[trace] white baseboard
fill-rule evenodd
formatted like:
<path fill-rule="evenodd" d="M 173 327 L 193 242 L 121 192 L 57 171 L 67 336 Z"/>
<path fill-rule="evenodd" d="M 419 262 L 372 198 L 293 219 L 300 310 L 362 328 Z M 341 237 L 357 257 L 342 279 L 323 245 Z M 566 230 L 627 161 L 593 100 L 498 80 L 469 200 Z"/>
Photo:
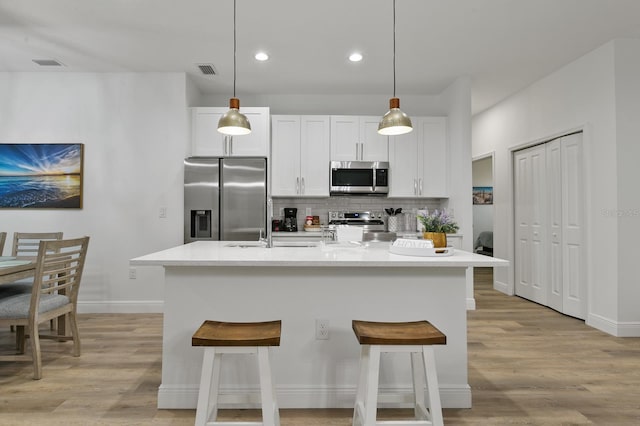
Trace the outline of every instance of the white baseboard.
<path fill-rule="evenodd" d="M 592 327 L 614 336 L 619 337 L 640 337 L 640 322 L 619 322 L 594 314 L 588 314 L 586 324 Z"/>
<path fill-rule="evenodd" d="M 499 281 L 495 280 L 494 283 L 493 287 L 494 289 L 503 293 L 511 296 L 514 295 L 514 294 L 510 286 L 506 283 Z"/>
<path fill-rule="evenodd" d="M 467 297 L 466 302 L 467 311 L 468 310 L 475 310 L 476 308 L 476 303 L 475 298 L 473 298 Z"/>
<path fill-rule="evenodd" d="M 78 313 L 163 313 L 164 300 L 150 300 L 148 301 L 78 301 Z"/>
<path fill-rule="evenodd" d="M 289 408 L 353 408 L 356 391 L 355 387 L 329 388 L 295 388 L 277 387 L 276 396 L 279 406 L 284 409 Z M 198 386 L 170 386 L 160 385 L 158 393 L 158 409 L 195 409 L 197 404 Z M 471 388 L 467 385 L 461 386 L 451 385 L 439 385 L 442 408 L 471 408 Z M 391 393 L 383 388 L 380 389 L 380 398 L 390 397 L 409 401 L 414 391 L 409 387 L 400 389 L 393 389 Z M 220 394 L 221 398 L 239 394 L 244 391 L 236 389 L 232 390 L 222 388 Z M 220 408 L 257 408 L 257 405 L 229 406 L 221 403 Z M 406 403 L 399 404 L 380 404 L 381 407 L 411 407 Z M 258 388 L 249 390 L 250 398 L 259 398 Z"/>

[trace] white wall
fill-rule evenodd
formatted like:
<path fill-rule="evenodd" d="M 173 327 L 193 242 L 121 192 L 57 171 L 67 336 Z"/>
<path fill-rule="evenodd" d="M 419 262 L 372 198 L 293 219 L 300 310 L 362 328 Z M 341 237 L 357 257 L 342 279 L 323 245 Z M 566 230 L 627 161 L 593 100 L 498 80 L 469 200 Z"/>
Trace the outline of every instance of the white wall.
<path fill-rule="evenodd" d="M 586 204 L 585 209 L 587 258 L 585 276 L 589 290 L 587 323 L 614 335 L 640 335 L 640 311 L 637 307 L 637 300 L 620 303 L 628 295 L 637 295 L 638 291 L 627 277 L 632 277 L 633 263 L 623 251 L 633 250 L 632 242 L 637 240 L 638 233 L 625 235 L 616 213 L 623 203 L 631 202 L 638 208 L 637 195 L 632 195 L 631 181 L 638 181 L 638 171 L 624 162 L 638 157 L 631 136 L 637 125 L 632 125 L 632 116 L 637 123 L 638 107 L 638 52 L 640 41 L 612 41 L 564 67 L 474 118 L 473 123 L 473 157 L 494 151 L 494 193 L 495 213 L 494 248 L 496 256 L 511 260 L 511 266 L 506 270 L 496 270 L 496 287 L 508 292 L 513 292 L 513 251 L 512 149 L 545 140 L 574 129 L 584 129 L 584 137 Z M 630 128 L 620 127 L 621 114 L 629 117 L 626 121 Z M 619 95 L 629 89 L 635 91 L 624 100 Z M 618 184 L 621 178 L 630 179 L 628 183 Z M 630 228 L 637 230 L 638 224 L 634 223 Z"/>
<path fill-rule="evenodd" d="M 180 244 L 182 240 L 182 202 L 183 158 L 187 155 L 188 142 L 187 138 L 186 81 L 183 74 L 127 73 L 0 73 L 0 142 L 20 143 L 71 142 L 84 144 L 84 185 L 83 210 L 0 210 L 0 230 L 11 232 L 63 231 L 66 238 L 87 235 L 91 237 L 86 267 L 80 294 L 80 311 L 161 311 L 163 296 L 162 269 L 142 268 L 137 270 L 137 280 L 129 280 L 128 275 L 130 258 Z M 159 207 L 167 207 L 167 219 L 159 219 Z"/>
<path fill-rule="evenodd" d="M 618 297 L 619 307 L 619 320 L 632 330 L 635 322 L 640 321 L 640 283 L 637 266 L 640 231 L 640 191 L 638 187 L 638 167 L 640 159 L 640 51 L 640 42 L 629 40 L 621 40 L 616 43 L 615 67 L 617 111 L 616 115 L 617 135 L 617 174 L 618 186 L 617 190 L 618 204 L 616 211 L 619 238 L 618 265 L 619 292 Z"/>

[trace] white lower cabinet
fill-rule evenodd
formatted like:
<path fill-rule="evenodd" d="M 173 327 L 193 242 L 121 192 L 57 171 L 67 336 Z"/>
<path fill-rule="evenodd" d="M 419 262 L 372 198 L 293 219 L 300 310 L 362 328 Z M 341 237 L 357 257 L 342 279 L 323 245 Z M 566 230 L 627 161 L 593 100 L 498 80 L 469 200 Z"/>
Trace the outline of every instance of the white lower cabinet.
<path fill-rule="evenodd" d="M 198 107 L 191 108 L 192 120 L 192 131 L 191 135 L 193 156 L 214 156 L 219 157 L 244 156 L 269 157 L 269 107 L 249 107 L 240 109 L 250 122 L 252 131 L 249 135 L 235 136 L 226 136 L 217 131 L 218 120 L 228 111 L 228 107 Z"/>
<path fill-rule="evenodd" d="M 444 198 L 449 197 L 448 184 L 449 179 L 448 172 L 449 156 L 447 132 L 447 117 L 413 117 L 412 121 L 414 130 L 408 134 L 389 137 L 390 185 L 389 197 L 421 197 Z"/>
<path fill-rule="evenodd" d="M 329 196 L 330 133 L 330 121 L 329 116 L 311 116 L 273 115 L 272 119 L 271 196 Z"/>

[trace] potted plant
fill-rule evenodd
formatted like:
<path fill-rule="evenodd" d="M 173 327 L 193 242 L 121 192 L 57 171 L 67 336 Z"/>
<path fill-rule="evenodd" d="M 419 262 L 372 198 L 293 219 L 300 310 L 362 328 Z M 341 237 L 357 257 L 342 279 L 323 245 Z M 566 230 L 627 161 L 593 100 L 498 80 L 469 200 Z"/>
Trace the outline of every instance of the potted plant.
<path fill-rule="evenodd" d="M 446 247 L 447 244 L 446 239 L 446 233 L 455 233 L 459 228 L 458 224 L 455 221 L 445 210 L 436 210 L 431 213 L 419 214 L 418 218 L 423 226 L 423 238 L 432 240 L 434 244 L 434 247 Z"/>

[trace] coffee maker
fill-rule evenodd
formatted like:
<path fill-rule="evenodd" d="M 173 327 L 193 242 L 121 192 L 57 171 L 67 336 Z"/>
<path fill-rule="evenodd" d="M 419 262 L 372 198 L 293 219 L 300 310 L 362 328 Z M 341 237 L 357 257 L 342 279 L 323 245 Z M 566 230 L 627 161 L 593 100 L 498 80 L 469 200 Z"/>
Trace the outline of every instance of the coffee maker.
<path fill-rule="evenodd" d="M 298 232 L 297 223 L 297 208 L 284 208 L 284 222 L 283 231 L 292 232 Z"/>

